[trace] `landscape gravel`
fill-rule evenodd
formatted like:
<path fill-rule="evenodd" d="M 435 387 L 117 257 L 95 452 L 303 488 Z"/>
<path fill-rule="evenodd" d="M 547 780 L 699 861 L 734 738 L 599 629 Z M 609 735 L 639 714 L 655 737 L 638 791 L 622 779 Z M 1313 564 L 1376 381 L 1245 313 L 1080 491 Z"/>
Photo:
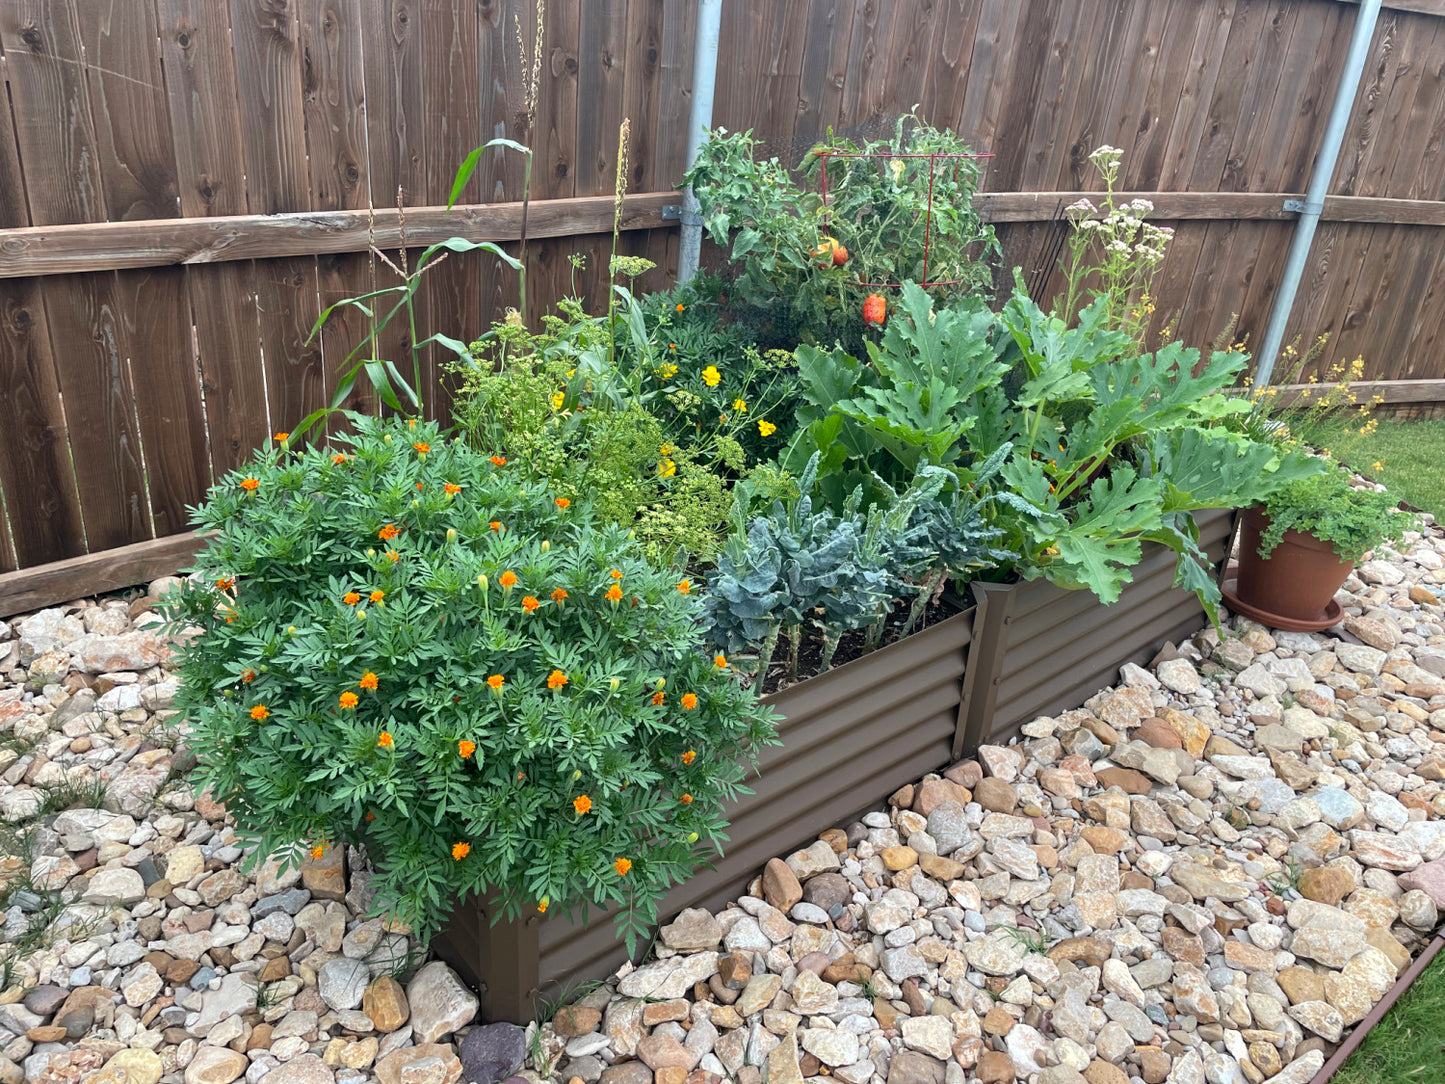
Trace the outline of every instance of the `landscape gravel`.
<path fill-rule="evenodd" d="M 410 929 L 373 917 L 365 856 L 338 846 L 285 872 L 273 861 L 250 871 L 223 806 L 190 790 L 186 726 L 172 708 L 177 686 L 152 607 L 168 579 L 131 598 L 83 600 L 0 623 L 0 891 L 7 902 L 0 920 L 0 1084 L 489 1084 L 510 1078 L 609 1084 L 792 1084 L 833 1077 L 847 1084 L 1305 1084 L 1430 939 L 1445 907 L 1445 607 L 1445 541 L 1432 532 L 1362 565 L 1342 589 L 1343 624 L 1322 634 L 1275 632 L 1236 618 L 1163 651 L 1075 709 L 1025 724 L 1019 737 L 897 791 L 884 806 L 767 863 L 743 895 L 718 913 L 690 909 L 663 928 L 652 955 L 529 1029 L 478 1020 L 478 999 L 443 962 L 419 960 Z"/>

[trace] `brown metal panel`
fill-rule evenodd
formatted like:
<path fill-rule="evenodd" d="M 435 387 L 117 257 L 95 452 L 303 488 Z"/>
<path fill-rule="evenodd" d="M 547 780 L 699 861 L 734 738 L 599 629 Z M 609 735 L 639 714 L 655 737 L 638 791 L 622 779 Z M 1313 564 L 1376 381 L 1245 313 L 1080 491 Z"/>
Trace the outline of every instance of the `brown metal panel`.
<path fill-rule="evenodd" d="M 1078 706 L 1102 686 L 1116 682 L 1118 668 L 1127 661 L 1144 662 L 1164 643 L 1196 631 L 1203 623 L 1203 612 L 1192 595 L 1173 587 L 1174 554 L 1160 547 L 1150 547 L 1137 567 L 1135 582 L 1126 587 L 1119 602 L 1105 607 L 1087 592 L 1066 592 L 1040 580 L 1020 587 L 998 697 L 998 704 L 988 732 L 990 742 L 1005 743 L 1030 718 Z M 1232 522 L 1229 510 L 1213 510 L 1197 515 L 1201 546 L 1215 565 L 1222 562 Z"/>
<path fill-rule="evenodd" d="M 951 754 L 956 761 L 966 750 L 972 752 L 981 743 L 994 714 L 1001 681 L 1001 668 L 1013 619 L 1013 609 L 1018 591 L 1013 585 L 973 583 L 972 593 L 977 602 L 975 624 L 978 635 L 969 653 Z"/>
<path fill-rule="evenodd" d="M 760 776 L 749 782 L 754 791 L 729 809 L 730 837 L 724 856 L 668 895 L 658 908 L 665 920 L 686 906 L 718 906 L 739 894 L 768 859 L 807 843 L 821 831 L 884 800 L 894 789 L 949 762 L 957 717 L 966 648 L 970 642 L 974 613 L 971 609 L 927 630 L 768 699 L 785 717 L 779 728 L 782 745 L 767 749 L 760 758 Z M 555 919 L 541 929 L 541 976 L 544 992 L 610 972 L 626 955 L 614 934 L 611 914 L 594 911 L 573 925 Z"/>

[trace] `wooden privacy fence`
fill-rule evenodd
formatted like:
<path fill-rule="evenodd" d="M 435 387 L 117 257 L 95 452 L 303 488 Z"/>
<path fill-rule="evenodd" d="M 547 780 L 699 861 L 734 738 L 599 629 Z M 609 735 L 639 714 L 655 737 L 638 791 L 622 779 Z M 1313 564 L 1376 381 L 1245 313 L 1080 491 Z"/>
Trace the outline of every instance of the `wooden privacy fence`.
<path fill-rule="evenodd" d="M 666 284 L 675 268 L 677 230 L 665 216 L 684 166 L 695 0 L 548 0 L 540 44 L 532 0 L 0 0 L 0 57 L 8 94 L 0 132 L 0 572 L 80 558 L 39 578 L 0 579 L 0 610 L 124 584 L 184 561 L 186 513 L 212 479 L 331 395 L 338 363 L 362 332 L 357 312 L 305 341 L 321 306 L 396 280 L 367 247 L 400 243 L 395 193 L 403 189 L 411 246 L 453 234 L 504 241 L 518 234 L 523 163 L 514 152 L 489 153 L 454 214 L 444 209 L 455 167 L 472 147 L 503 134 L 535 147 L 528 292 L 537 313 L 576 288 L 595 306 L 604 297 L 619 123 L 632 121 L 622 250 L 659 263 L 643 287 Z M 979 204 L 999 230 L 1006 262 L 1047 278 L 1060 207 L 1098 186 L 1086 156 L 1104 142 L 1124 149 L 1124 186 L 1155 201 L 1155 218 L 1177 229 L 1156 287 L 1157 318 L 1194 345 L 1262 331 L 1294 225 L 1284 202 L 1303 193 L 1356 15 L 1344 0 L 729 0 L 725 5 L 714 122 L 731 130 L 753 128 L 768 148 L 794 164 L 826 130 L 880 136 L 913 107 L 990 153 Z M 1413 379 L 1412 396 L 1439 389 L 1445 308 L 1445 0 L 1387 1 L 1289 335 L 1332 333 L 1329 358 L 1364 356 L 1371 379 Z M 473 338 L 517 295 L 514 276 L 490 260 L 452 258 L 423 287 L 422 332 Z M 524 119 L 525 54 L 540 48 L 540 97 L 531 129 Z M 395 331 L 382 346 L 394 358 L 406 345 Z"/>

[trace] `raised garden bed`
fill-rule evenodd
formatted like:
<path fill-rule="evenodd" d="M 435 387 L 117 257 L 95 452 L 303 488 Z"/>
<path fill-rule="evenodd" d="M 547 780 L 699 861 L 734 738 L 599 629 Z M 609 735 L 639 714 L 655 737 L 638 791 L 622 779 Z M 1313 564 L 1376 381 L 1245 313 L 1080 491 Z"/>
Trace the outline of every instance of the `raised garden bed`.
<path fill-rule="evenodd" d="M 1180 638 L 1201 627 L 1205 616 L 1195 595 L 1173 587 L 1175 556 L 1161 547 L 1149 547 L 1119 602 L 1105 607 L 1090 592 L 1065 591 L 1044 581 L 1011 585 L 973 585 L 977 604 L 915 635 L 766 698 L 785 718 L 779 727 L 780 744 L 763 752 L 753 792 L 729 810 L 731 845 L 722 859 L 672 891 L 658 907 L 665 919 L 688 907 L 717 907 L 736 896 L 769 858 L 797 848 L 848 817 L 881 803 L 893 791 L 987 743 L 1005 743 L 1030 718 L 1075 706 L 1114 677 L 1125 661 L 1145 662 L 1165 641 Z M 609 915 L 592 912 L 582 924 L 531 917 L 519 923 L 491 923 L 484 907 L 469 904 L 458 909 L 433 949 L 483 992 L 483 1017 L 524 1022 L 532 1018 L 534 1001 L 609 974 L 626 957 Z M 1202 547 L 1217 566 L 1223 559 L 1232 528 L 1232 513 L 1220 509 L 1198 514 Z"/>

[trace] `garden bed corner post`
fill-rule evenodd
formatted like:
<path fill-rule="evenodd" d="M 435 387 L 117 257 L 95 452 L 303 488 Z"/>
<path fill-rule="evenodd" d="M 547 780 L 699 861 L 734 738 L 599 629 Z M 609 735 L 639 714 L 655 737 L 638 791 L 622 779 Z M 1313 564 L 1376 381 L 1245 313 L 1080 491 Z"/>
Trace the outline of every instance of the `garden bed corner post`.
<path fill-rule="evenodd" d="M 442 936 L 433 942 L 436 953 L 479 991 L 480 1015 L 484 1022 L 504 1021 L 524 1025 L 536 1018 L 535 1000 L 540 990 L 540 930 L 542 918 L 536 914 L 513 920 L 502 918 L 491 921 L 496 904 L 489 902 L 485 905 L 457 907 Z"/>
<path fill-rule="evenodd" d="M 972 754 L 988 735 L 996 706 L 1003 663 L 1007 650 L 1013 609 L 1017 588 L 1013 585 L 974 582 L 971 587 L 976 607 L 959 709 L 958 722 L 951 752 L 955 762 L 966 753 Z"/>

